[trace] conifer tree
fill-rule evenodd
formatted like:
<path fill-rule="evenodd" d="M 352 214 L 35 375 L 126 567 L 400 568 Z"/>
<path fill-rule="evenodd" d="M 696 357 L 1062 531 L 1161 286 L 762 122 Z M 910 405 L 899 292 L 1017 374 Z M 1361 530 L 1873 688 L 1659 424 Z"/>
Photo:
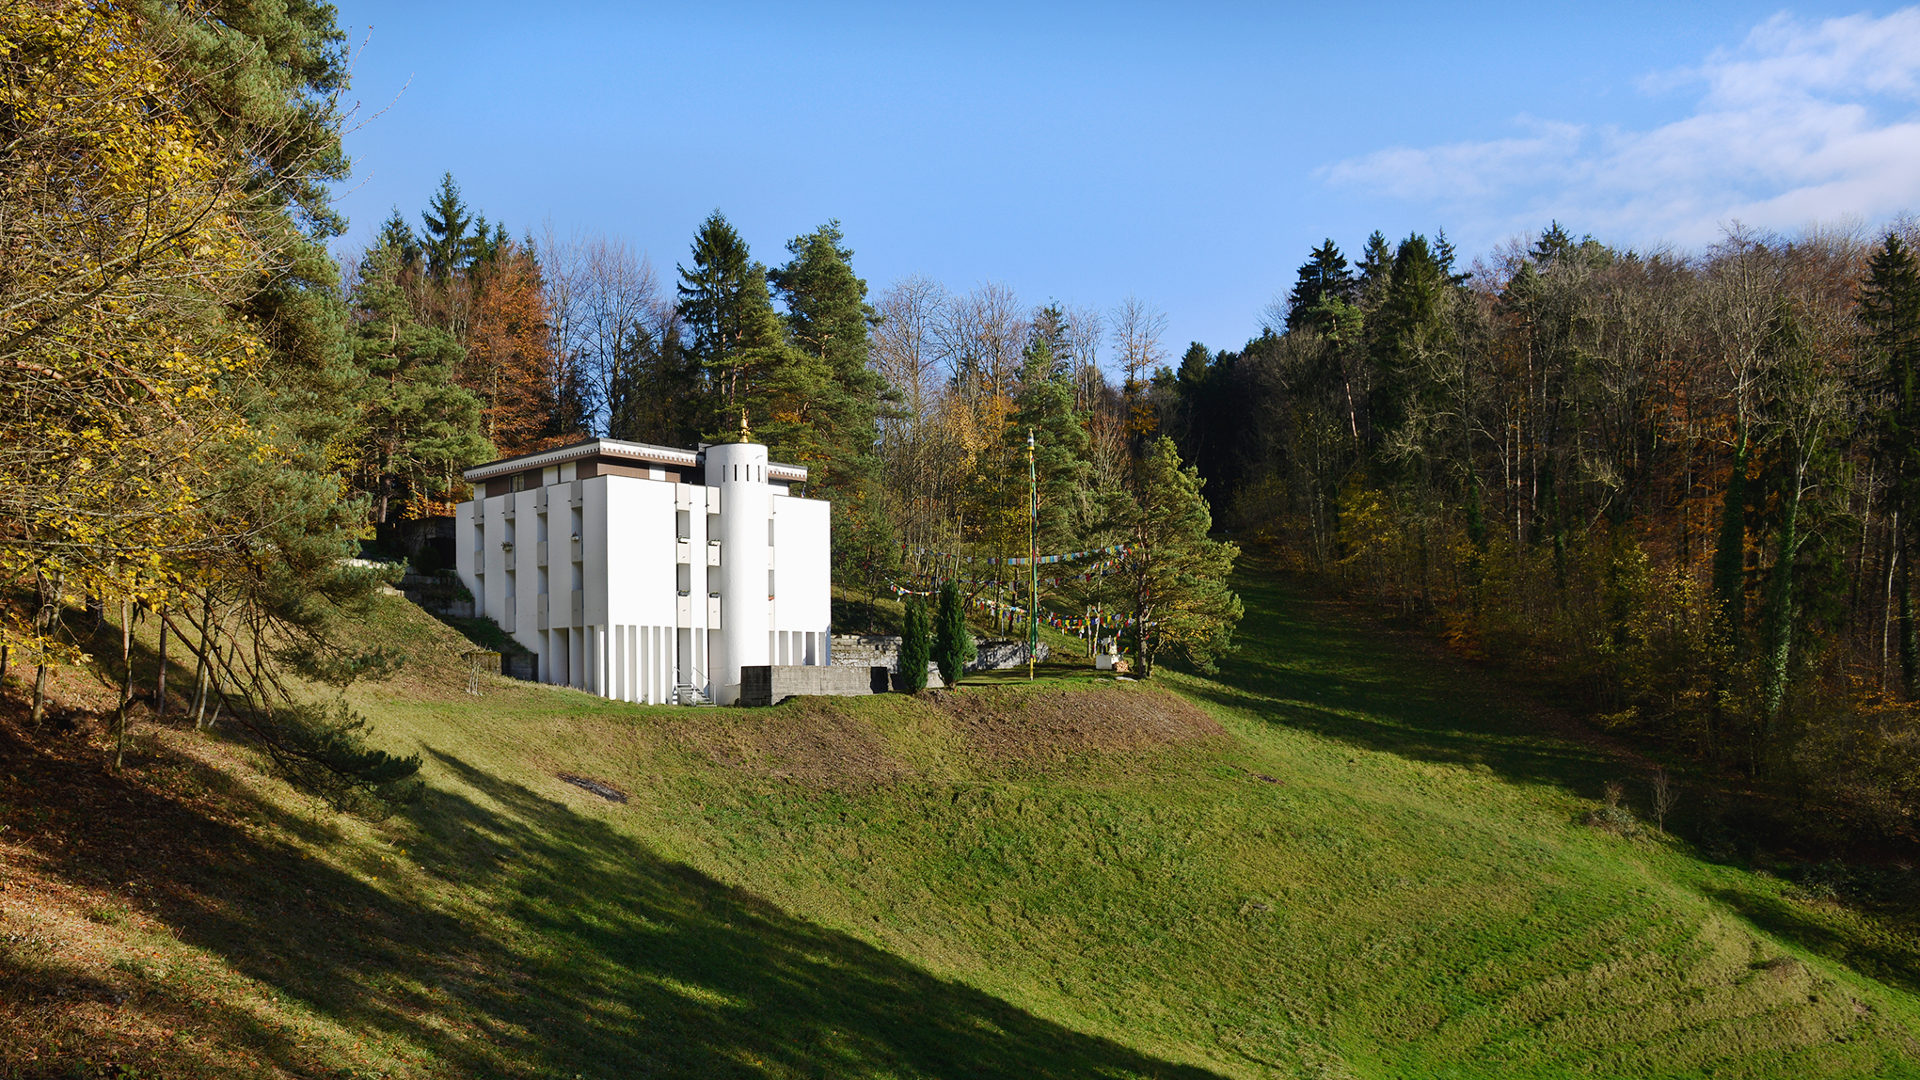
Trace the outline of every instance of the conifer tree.
<path fill-rule="evenodd" d="M 413 516 L 429 512 L 429 504 L 453 493 L 462 467 L 494 456 L 493 449 L 480 434 L 481 402 L 454 380 L 465 353 L 449 332 L 416 321 L 397 279 L 398 253 L 390 248 L 376 248 L 362 265 L 352 299 L 356 314 L 352 354 L 365 375 L 358 403 L 363 454 L 357 466 L 359 488 L 373 497 L 376 523 L 389 523 L 397 512 Z"/>
<path fill-rule="evenodd" d="M 939 594 L 939 604 L 934 626 L 933 657 L 945 685 L 950 687 L 956 686 L 965 673 L 966 665 L 974 660 L 977 654 L 973 637 L 966 618 L 966 605 L 956 582 L 949 580 L 942 584 Z"/>
<path fill-rule="evenodd" d="M 1131 547 L 1123 578 L 1130 593 L 1132 649 L 1139 677 L 1150 677 L 1161 649 L 1173 648 L 1200 670 L 1213 671 L 1217 659 L 1231 648 L 1232 633 L 1244 610 L 1227 583 L 1240 549 L 1209 538 L 1212 522 L 1196 470 L 1182 464 L 1173 441 L 1163 436 L 1155 440 L 1137 468 L 1136 492 L 1122 509 Z"/>
<path fill-rule="evenodd" d="M 785 302 L 789 337 L 795 347 L 820 359 L 828 381 L 817 390 L 818 402 L 811 422 L 823 451 L 818 486 L 825 495 L 852 495 L 874 476 L 877 468 L 877 413 L 888 387 L 869 364 L 869 331 L 878 317 L 866 300 L 867 284 L 853 272 L 838 222 L 830 222 L 788 243 L 789 262 L 769 275 Z"/>
<path fill-rule="evenodd" d="M 926 688 L 931 646 L 931 631 L 925 602 L 920 597 L 908 597 L 905 605 L 902 641 L 899 654 L 899 675 L 901 692 L 918 693 Z"/>
<path fill-rule="evenodd" d="M 1299 268 L 1296 283 L 1289 295 L 1285 325 L 1288 332 L 1307 326 L 1323 332 L 1341 306 L 1351 306 L 1358 286 L 1345 258 L 1331 238 L 1311 251 L 1308 261 Z"/>
<path fill-rule="evenodd" d="M 747 244 L 717 209 L 702 225 L 692 247 L 692 267 L 680 266 L 680 314 L 687 333 L 686 349 L 705 374 L 719 405 L 707 423 L 711 439 L 737 440 L 745 436 L 764 443 L 781 459 L 804 463 L 824 456 L 809 422 L 816 417 L 826 390 L 826 359 L 789 347 L 781 318 L 774 308 L 765 267 L 751 259 Z"/>
<path fill-rule="evenodd" d="M 448 171 L 422 217 L 425 227 L 422 242 L 428 276 L 436 282 L 444 283 L 457 272 L 465 270 L 471 263 L 476 253 L 476 238 L 469 232 L 474 221 L 462 198 L 460 187 Z"/>
<path fill-rule="evenodd" d="M 1074 408 L 1073 388 L 1057 373 L 1052 350 L 1045 338 L 1035 337 L 1029 343 L 1010 421 L 1005 430 L 1006 460 L 1024 463 L 1029 431 L 1035 438 L 1035 474 L 1038 497 L 1037 543 L 1042 551 L 1072 550 L 1089 523 L 1091 474 L 1086 418 Z M 1008 485 L 1023 511 L 1026 498 L 1025 469 L 1020 469 Z"/>
<path fill-rule="evenodd" d="M 1898 234 L 1890 232 L 1871 256 L 1859 300 L 1859 317 L 1867 332 L 1871 377 L 1879 393 L 1880 405 L 1874 426 L 1875 450 L 1891 476 L 1887 497 L 1891 516 L 1898 525 L 1896 540 L 1899 546 L 1895 590 L 1902 680 L 1908 698 L 1920 693 L 1920 628 L 1916 627 L 1910 566 L 1920 547 L 1920 531 L 1920 429 L 1920 262 Z"/>

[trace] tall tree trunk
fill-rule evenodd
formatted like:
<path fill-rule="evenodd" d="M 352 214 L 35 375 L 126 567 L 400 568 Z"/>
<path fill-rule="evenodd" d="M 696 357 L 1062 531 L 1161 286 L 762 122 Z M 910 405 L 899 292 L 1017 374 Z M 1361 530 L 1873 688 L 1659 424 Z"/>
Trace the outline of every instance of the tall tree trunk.
<path fill-rule="evenodd" d="M 1793 624 L 1793 570 L 1797 552 L 1797 517 L 1800 501 L 1800 483 L 1796 478 L 1784 495 L 1777 553 L 1770 585 L 1769 612 L 1765 653 L 1762 742 L 1770 740 L 1783 707 L 1787 687 Z"/>
<path fill-rule="evenodd" d="M 1724 496 L 1722 521 L 1714 557 L 1713 584 L 1729 640 L 1737 644 L 1743 624 L 1745 611 L 1744 592 L 1746 475 L 1749 449 L 1746 436 L 1743 431 L 1736 442 L 1735 453 Z"/>
<path fill-rule="evenodd" d="M 1881 633 L 1879 667 L 1879 683 L 1882 693 L 1887 689 L 1890 671 L 1891 637 L 1894 620 L 1894 606 L 1893 602 L 1897 567 L 1902 561 L 1900 557 L 1900 526 L 1899 513 L 1897 508 L 1890 512 L 1886 561 L 1886 570 L 1881 619 Z"/>
<path fill-rule="evenodd" d="M 120 700 L 114 715 L 115 748 L 114 769 L 118 771 L 123 766 L 128 722 L 134 691 L 132 652 L 132 626 L 134 606 L 131 600 L 122 600 L 121 605 L 122 657 L 122 680 Z"/>
<path fill-rule="evenodd" d="M 1899 647 L 1904 695 L 1910 700 L 1916 696 L 1916 687 L 1920 682 L 1920 637 L 1916 633 L 1911 584 L 1911 558 L 1901 560 L 1897 590 Z"/>
<path fill-rule="evenodd" d="M 46 699 L 45 694 L 48 675 L 48 666 L 43 659 L 37 666 L 30 716 L 30 722 L 37 730 L 44 721 Z"/>
<path fill-rule="evenodd" d="M 58 574 L 49 579 L 45 574 L 36 574 L 37 597 L 40 606 L 34 617 L 37 638 L 40 646 L 30 713 L 30 723 L 38 730 L 45 717 L 46 695 L 49 667 L 45 658 L 45 642 L 50 637 L 58 614 L 63 582 Z"/>
<path fill-rule="evenodd" d="M 153 715 L 157 719 L 164 715 L 166 704 L 166 691 L 168 656 L 168 626 L 165 613 L 165 607 L 160 607 L 159 611 L 157 652 L 158 666 L 156 677 Z"/>

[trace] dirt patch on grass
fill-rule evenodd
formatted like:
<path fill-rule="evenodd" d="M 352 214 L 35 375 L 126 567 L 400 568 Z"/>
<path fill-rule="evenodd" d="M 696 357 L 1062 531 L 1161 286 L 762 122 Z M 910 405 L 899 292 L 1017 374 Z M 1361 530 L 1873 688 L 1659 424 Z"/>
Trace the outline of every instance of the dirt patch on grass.
<path fill-rule="evenodd" d="M 1117 686 L 1094 688 L 1025 690 L 963 687 L 957 691 L 928 693 L 928 700 L 950 720 L 971 751 L 994 760 L 1050 760 L 1077 753 L 1138 751 L 1226 735 L 1223 728 L 1194 705 L 1172 693 L 1140 686 Z"/>
<path fill-rule="evenodd" d="M 689 718 L 676 724 L 675 739 L 724 767 L 764 776 L 810 783 L 863 785 L 883 783 L 906 776 L 911 770 L 891 753 L 867 720 L 848 715 L 832 698 L 798 698 L 771 709 L 688 709 Z"/>

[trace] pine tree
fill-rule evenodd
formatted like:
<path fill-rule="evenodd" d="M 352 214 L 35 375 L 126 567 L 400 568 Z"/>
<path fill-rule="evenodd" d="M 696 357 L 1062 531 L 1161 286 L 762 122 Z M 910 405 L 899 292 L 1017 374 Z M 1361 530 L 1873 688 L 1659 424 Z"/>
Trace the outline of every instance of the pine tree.
<path fill-rule="evenodd" d="M 416 321 L 398 282 L 396 251 L 377 247 L 363 262 L 352 299 L 356 315 L 352 354 L 364 374 L 359 401 L 362 456 L 358 464 L 359 488 L 374 499 L 376 523 L 390 523 L 396 511 L 416 516 L 430 512 L 432 503 L 446 499 L 455 489 L 460 468 L 495 455 L 480 431 L 482 403 L 454 380 L 465 353 L 449 332 Z"/>
<path fill-rule="evenodd" d="M 1357 265 L 1359 273 L 1357 287 L 1364 291 L 1377 286 L 1383 286 L 1391 270 L 1394 259 L 1394 250 L 1381 231 L 1375 230 L 1367 239 L 1361 259 Z"/>
<path fill-rule="evenodd" d="M 680 323 L 669 315 L 665 319 L 637 322 L 620 346 L 607 393 L 607 433 L 609 437 L 671 446 L 690 444 L 703 437 L 701 397 L 701 374 L 684 347 Z"/>
<path fill-rule="evenodd" d="M 744 346 L 749 318 L 743 301 L 755 269 L 746 242 L 717 209 L 702 224 L 692 246 L 692 267 L 677 266 L 681 281 L 677 288 L 680 318 L 687 331 L 686 347 L 695 362 L 718 382 L 721 368 L 728 356 Z M 731 392 L 723 384 L 721 392 Z"/>

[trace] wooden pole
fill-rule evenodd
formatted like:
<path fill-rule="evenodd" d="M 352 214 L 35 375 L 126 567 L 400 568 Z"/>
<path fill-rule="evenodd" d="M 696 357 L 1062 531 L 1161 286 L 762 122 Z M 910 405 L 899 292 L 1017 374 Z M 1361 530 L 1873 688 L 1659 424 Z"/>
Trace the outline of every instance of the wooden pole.
<path fill-rule="evenodd" d="M 1029 556 L 1030 582 L 1028 651 L 1029 655 L 1029 681 L 1034 678 L 1037 647 L 1037 478 L 1035 462 L 1035 441 L 1034 428 L 1029 428 L 1028 448 L 1030 491 L 1030 533 Z"/>

